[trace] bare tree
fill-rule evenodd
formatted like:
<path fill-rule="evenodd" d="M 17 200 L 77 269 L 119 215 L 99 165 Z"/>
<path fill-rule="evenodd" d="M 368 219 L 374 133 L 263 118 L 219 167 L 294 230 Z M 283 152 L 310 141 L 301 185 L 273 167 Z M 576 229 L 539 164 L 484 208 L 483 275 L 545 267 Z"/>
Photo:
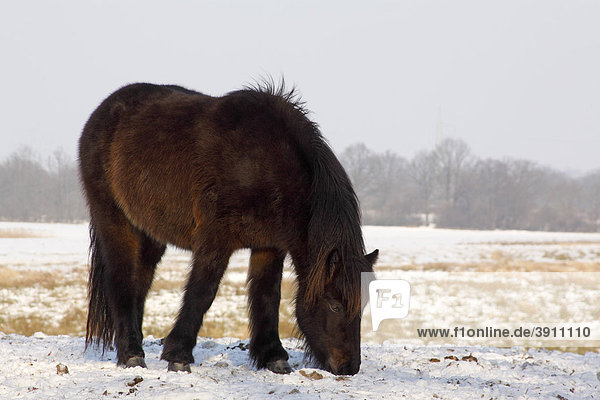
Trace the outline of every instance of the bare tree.
<path fill-rule="evenodd" d="M 589 224 L 595 232 L 600 232 L 600 169 L 586 175 L 581 179 L 580 183 L 582 190 L 582 198 L 581 207 L 586 213 Z"/>
<path fill-rule="evenodd" d="M 28 221 L 66 221 L 83 220 L 87 218 L 84 201 L 80 191 L 77 168 L 69 156 L 60 149 L 55 152 L 45 168 L 39 158 L 29 147 L 24 147 L 11 155 L 4 161 L 0 165 L 0 219 Z"/>
<path fill-rule="evenodd" d="M 52 156 L 48 159 L 48 170 L 53 178 L 53 202 L 54 210 L 53 214 L 58 220 L 69 221 L 80 219 L 82 215 L 86 215 L 86 211 L 80 190 L 77 166 L 71 157 L 61 148 L 53 152 Z"/>
<path fill-rule="evenodd" d="M 362 142 L 348 147 L 340 154 L 340 160 L 351 180 L 359 198 L 363 198 L 372 189 L 377 172 L 379 168 L 377 159 L 374 152 L 368 149 Z"/>
<path fill-rule="evenodd" d="M 439 166 L 436 154 L 426 151 L 420 151 L 413 159 L 410 164 L 409 171 L 416 194 L 416 198 L 418 206 L 417 211 L 425 214 L 425 225 L 430 225 L 430 215 L 432 211 L 432 204 L 437 181 L 437 177 L 439 173 Z"/>
<path fill-rule="evenodd" d="M 405 159 L 387 150 L 385 153 L 373 155 L 377 162 L 373 163 L 375 168 L 373 180 L 373 187 L 370 194 L 371 200 L 369 203 L 370 207 L 367 216 L 372 222 L 385 225 L 410 223 L 407 218 L 410 213 L 410 199 L 406 192 L 409 190 L 408 175 L 408 164 Z"/>
<path fill-rule="evenodd" d="M 40 214 L 40 210 L 45 210 L 45 205 L 47 202 L 47 191 L 50 177 L 46 170 L 42 167 L 37 157 L 30 147 L 23 147 L 11 155 L 1 164 L 2 174 L 0 180 L 0 217 L 25 221 L 29 221 L 43 218 L 45 214 Z"/>
<path fill-rule="evenodd" d="M 459 139 L 445 138 L 435 146 L 433 153 L 438 164 L 439 176 L 442 183 L 444 198 L 445 202 L 450 203 L 455 201 L 454 194 L 463 169 L 470 156 L 470 148 L 465 142 Z"/>
<path fill-rule="evenodd" d="M 433 215 L 437 226 L 457 228 L 561 230 L 570 231 L 600 231 L 600 169 L 579 178 L 524 160 L 502 159 L 476 159 L 462 140 L 444 139 L 431 151 L 420 151 L 409 161 L 392 152 L 377 153 L 360 144 L 350 146 L 341 154 L 340 159 L 351 179 L 361 203 L 364 223 L 384 225 L 430 225 Z M 71 221 L 87 219 L 87 212 L 80 188 L 76 163 L 61 149 L 56 150 L 45 164 L 29 147 L 23 147 L 0 163 L 0 219 L 30 221 Z"/>

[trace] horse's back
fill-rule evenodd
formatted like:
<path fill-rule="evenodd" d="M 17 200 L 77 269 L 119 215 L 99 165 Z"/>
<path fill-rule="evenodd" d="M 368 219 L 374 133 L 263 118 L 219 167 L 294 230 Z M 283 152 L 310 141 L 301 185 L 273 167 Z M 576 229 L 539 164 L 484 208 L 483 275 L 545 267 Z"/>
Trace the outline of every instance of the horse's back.
<path fill-rule="evenodd" d="M 235 247 L 247 247 L 267 245 L 274 232 L 265 232 L 277 226 L 295 224 L 300 228 L 307 218 L 306 200 L 310 184 L 307 170 L 292 138 L 285 132 L 290 126 L 261 94 L 238 92 L 217 99 L 178 87 L 137 84 L 120 89 L 104 101 L 92 116 L 83 133 L 80 145 L 83 181 L 101 191 L 110 192 L 118 206 L 135 226 L 149 233 L 160 242 L 169 242 L 184 248 L 191 248 L 194 234 L 202 224 L 218 223 L 223 230 L 234 231 Z"/>
<path fill-rule="evenodd" d="M 184 172 L 192 165 L 191 149 L 194 143 L 188 129 L 183 126 L 189 122 L 182 115 L 164 110 L 166 103 L 179 103 L 170 99 L 175 97 L 199 99 L 201 104 L 209 97 L 199 94 L 190 94 L 176 88 L 145 84 L 133 84 L 120 89 L 107 98 L 92 115 L 85 128 L 80 141 L 80 160 L 83 180 L 88 196 L 101 193 L 112 196 L 114 202 L 137 228 L 144 230 L 160 241 L 173 243 L 182 247 L 189 247 L 189 233 L 192 227 L 190 194 L 183 188 L 191 186 L 191 175 Z"/>

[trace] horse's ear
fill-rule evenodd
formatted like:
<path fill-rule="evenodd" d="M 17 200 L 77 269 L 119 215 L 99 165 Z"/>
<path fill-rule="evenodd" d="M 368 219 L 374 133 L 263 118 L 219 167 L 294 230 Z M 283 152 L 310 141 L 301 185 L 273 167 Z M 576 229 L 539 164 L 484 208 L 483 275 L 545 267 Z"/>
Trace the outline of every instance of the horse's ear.
<path fill-rule="evenodd" d="M 337 249 L 334 249 L 330 254 L 328 260 L 329 265 L 332 267 L 336 265 L 340 262 L 340 258 L 339 253 Z"/>
<path fill-rule="evenodd" d="M 375 264 L 378 258 L 379 250 L 377 249 L 372 252 L 366 255 L 365 256 L 365 257 L 372 267 Z"/>
<path fill-rule="evenodd" d="M 341 258 L 339 253 L 337 249 L 334 249 L 330 254 L 328 258 L 328 268 L 330 272 L 329 277 L 330 281 L 334 276 L 340 269 L 341 265 Z"/>

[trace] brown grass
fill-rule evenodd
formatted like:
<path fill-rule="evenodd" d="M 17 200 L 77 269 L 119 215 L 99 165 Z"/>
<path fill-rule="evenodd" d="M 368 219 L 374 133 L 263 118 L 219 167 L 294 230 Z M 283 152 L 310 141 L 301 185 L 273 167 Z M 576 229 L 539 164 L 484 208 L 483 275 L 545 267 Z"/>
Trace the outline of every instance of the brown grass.
<path fill-rule="evenodd" d="M 242 282 L 236 282 L 228 280 L 226 275 L 221 284 L 215 302 L 226 301 L 234 301 L 236 305 L 225 313 L 217 315 L 209 309 L 204 319 L 199 335 L 207 337 L 238 337 L 245 338 L 249 336 L 249 331 L 247 307 L 247 291 L 246 284 Z M 294 312 L 293 301 L 296 290 L 296 281 L 285 273 L 282 281 L 279 326 L 281 337 L 298 337 Z M 178 278 L 170 280 L 162 276 L 158 276 L 152 287 L 152 291 L 170 290 L 179 291 L 185 287 L 186 273 L 175 274 Z M 144 328 L 144 334 L 159 337 L 164 337 L 169 333 L 172 326 L 172 322 L 167 324 L 155 324 L 145 323 Z M 228 270 L 235 272 L 245 272 L 246 268 L 235 267 Z M 149 309 L 148 314 L 153 312 Z"/>
<path fill-rule="evenodd" d="M 29 270 L 25 269 L 21 270 L 4 266 L 0 266 L 0 289 L 16 289 L 30 287 L 40 287 L 48 289 L 53 289 L 60 286 L 81 285 L 86 285 L 87 273 L 83 268 L 79 270 L 75 269 L 73 273 L 68 276 L 54 271 L 49 271 Z"/>
<path fill-rule="evenodd" d="M 21 271 L 6 267 L 0 267 L 0 288 L 21 288 L 34 286 L 38 286 L 51 289 L 59 285 L 61 277 L 58 274 L 45 271 L 35 271 L 25 270 Z"/>
<path fill-rule="evenodd" d="M 558 251 L 545 251 L 543 255 L 544 258 L 553 259 L 560 261 L 569 261 L 573 260 L 572 256 L 571 256 L 567 253 L 562 253 Z"/>
<path fill-rule="evenodd" d="M 542 263 L 515 259 L 501 251 L 492 253 L 486 262 L 461 264 L 449 263 L 431 263 L 420 265 L 415 264 L 400 267 L 386 266 L 377 266 L 376 271 L 431 271 L 524 272 L 576 272 L 589 271 L 600 272 L 600 262 L 590 263 L 573 261 L 567 259 L 552 263 Z M 51 290 L 50 298 L 45 302 L 48 308 L 62 308 L 66 307 L 60 295 L 72 285 L 79 286 L 79 292 L 85 292 L 81 289 L 86 285 L 87 271 L 82 268 L 68 278 L 55 272 L 22 270 L 0 266 L 0 289 L 8 289 L 18 294 L 19 290 L 31 287 L 39 287 Z M 246 286 L 244 282 L 230 281 L 226 276 L 221 285 L 216 302 L 222 299 L 235 304 L 222 315 L 214 314 L 209 310 L 199 335 L 209 337 L 221 337 L 225 336 L 245 338 L 249 336 L 246 303 Z M 7 311 L 0 315 L 0 332 L 30 335 L 38 331 L 53 335 L 64 334 L 82 335 L 85 331 L 86 309 L 77 307 L 73 307 L 58 324 L 34 312 L 27 315 L 12 315 Z M 295 276 L 286 269 L 282 283 L 282 298 L 280 308 L 280 321 L 279 325 L 281 337 L 295 337 L 297 333 L 293 301 L 296 290 Z M 151 290 L 156 291 L 181 292 L 185 285 L 189 269 L 188 264 L 174 262 L 159 266 L 158 272 Z M 148 322 L 144 326 L 144 333 L 159 337 L 165 337 L 169 332 L 177 312 L 167 322 L 153 323 Z M 10 310 L 11 295 L 0 298 L 0 309 Z M 229 272 L 245 272 L 247 267 L 232 267 Z M 151 315 L 159 310 L 147 309 L 147 315 Z M 560 253 L 556 253 L 555 259 L 560 259 Z M 83 305 L 86 299 L 80 299 Z"/>
<path fill-rule="evenodd" d="M 245 303 L 246 299 L 246 286 L 241 283 L 233 283 L 229 281 L 224 281 L 221 285 L 216 301 L 219 301 L 219 297 L 230 296 L 239 298 L 243 298 L 244 304 L 229 311 L 224 315 L 215 316 L 209 310 L 198 335 L 208 337 L 237 337 L 244 338 L 249 336 L 248 314 Z M 280 337 L 298 337 L 294 313 L 293 300 L 295 296 L 296 288 L 295 280 L 284 277 L 281 288 L 281 299 L 279 311 L 279 325 Z M 164 335 L 168 334 L 170 327 L 162 332 Z"/>
<path fill-rule="evenodd" d="M 600 262 L 580 262 L 565 260 L 554 263 L 550 263 L 518 260 L 496 256 L 495 259 L 499 261 L 460 264 L 439 262 L 433 263 L 405 265 L 401 267 L 385 266 L 377 266 L 375 273 L 379 271 L 441 271 L 464 272 L 600 272 Z"/>
<path fill-rule="evenodd" d="M 19 228 L 4 228 L 0 230 L 0 239 L 12 239 L 33 238 L 41 238 L 49 236 Z"/>
<path fill-rule="evenodd" d="M 178 280 L 180 279 L 174 280 L 166 280 L 168 279 L 158 277 L 158 279 L 155 279 L 150 290 L 156 292 L 163 290 L 180 290 L 184 288 L 185 284 L 185 279 Z"/>
<path fill-rule="evenodd" d="M 580 241 L 532 241 L 510 242 L 505 242 L 501 241 L 497 242 L 482 242 L 477 244 L 488 245 L 514 246 L 545 246 L 552 245 L 568 247 L 576 245 L 600 245 L 600 241 L 586 241 L 582 240 Z"/>
<path fill-rule="evenodd" d="M 57 326 L 53 324 L 45 316 L 37 314 L 31 314 L 26 316 L 6 317 L 0 318 L 0 324 L 3 332 L 8 334 L 13 333 L 29 336 L 37 332 L 43 332 L 49 335 L 81 335 L 85 334 L 85 330 L 87 315 L 86 311 L 80 308 L 71 306 L 70 310 L 62 319 Z"/>

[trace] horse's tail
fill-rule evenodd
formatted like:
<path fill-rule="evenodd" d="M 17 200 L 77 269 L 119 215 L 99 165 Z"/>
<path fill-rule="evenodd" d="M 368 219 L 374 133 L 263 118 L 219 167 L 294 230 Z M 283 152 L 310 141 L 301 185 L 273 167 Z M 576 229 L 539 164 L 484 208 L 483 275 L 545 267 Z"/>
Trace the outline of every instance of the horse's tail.
<path fill-rule="evenodd" d="M 88 316 L 86 328 L 86 349 L 90 343 L 99 346 L 101 340 L 103 344 L 103 352 L 112 344 L 114 335 L 114 327 L 107 299 L 107 292 L 105 275 L 106 265 L 102 252 L 102 246 L 92 220 L 90 223 L 90 268 L 88 282 L 88 295 L 89 301 Z"/>

